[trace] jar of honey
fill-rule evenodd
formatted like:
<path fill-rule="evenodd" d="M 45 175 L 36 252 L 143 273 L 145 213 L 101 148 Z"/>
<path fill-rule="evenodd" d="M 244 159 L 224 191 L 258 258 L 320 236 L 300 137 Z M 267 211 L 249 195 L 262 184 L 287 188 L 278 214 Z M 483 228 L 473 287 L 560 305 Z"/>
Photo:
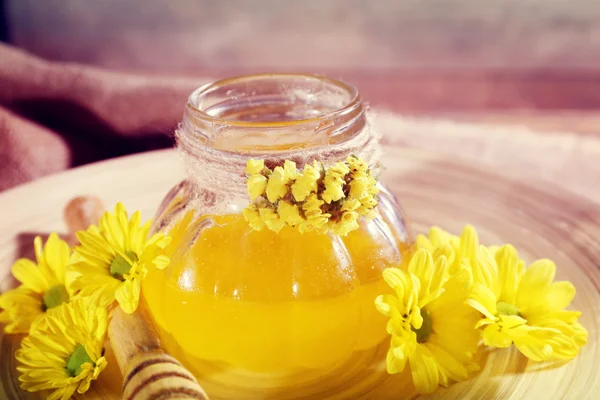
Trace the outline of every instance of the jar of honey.
<path fill-rule="evenodd" d="M 389 345 L 386 320 L 374 307 L 374 298 L 387 290 L 380 273 L 387 267 L 399 264 L 410 239 L 406 222 L 396 201 L 381 183 L 375 219 L 359 219 L 359 228 L 343 236 L 315 231 L 302 233 L 288 225 L 278 231 L 252 229 L 241 212 L 250 202 L 246 187 L 245 167 L 248 159 L 264 159 L 266 165 L 282 165 L 284 160 L 293 160 L 299 168 L 315 159 L 326 165 L 357 155 L 367 162 L 374 174 L 379 168 L 379 138 L 365 114 L 365 106 L 356 88 L 342 82 L 314 75 L 269 74 L 247 76 L 220 81 L 203 87 L 192 93 L 185 108 L 184 119 L 177 132 L 178 148 L 188 172 L 188 179 L 170 190 L 159 209 L 154 224 L 154 231 L 163 231 L 173 236 L 168 251 L 172 262 L 164 271 L 152 270 L 143 282 L 145 304 L 153 318 L 163 346 L 193 373 L 212 399 L 268 399 L 351 398 L 377 384 L 379 374 L 385 374 L 385 355 Z"/>

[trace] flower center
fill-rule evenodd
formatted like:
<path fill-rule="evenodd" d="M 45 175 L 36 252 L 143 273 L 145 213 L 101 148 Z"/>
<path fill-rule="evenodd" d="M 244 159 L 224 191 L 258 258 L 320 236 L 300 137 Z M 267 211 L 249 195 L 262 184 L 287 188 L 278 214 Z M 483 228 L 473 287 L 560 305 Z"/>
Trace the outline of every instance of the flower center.
<path fill-rule="evenodd" d="M 71 355 L 69 357 L 67 361 L 67 371 L 71 377 L 75 377 L 79 375 L 83 370 L 82 366 L 86 363 L 93 363 L 93 361 L 85 349 L 84 345 L 78 345 Z"/>
<path fill-rule="evenodd" d="M 416 334 L 418 343 L 422 343 L 426 342 L 432 332 L 432 320 L 430 314 L 425 310 L 421 310 L 421 316 L 423 320 L 422 326 L 418 329 L 411 328 Z"/>
<path fill-rule="evenodd" d="M 510 316 L 521 316 L 519 309 L 515 306 L 511 304 L 503 302 L 498 302 L 497 305 L 497 310 L 499 315 Z"/>
<path fill-rule="evenodd" d="M 129 261 L 119 254 L 113 259 L 109 270 L 112 275 L 117 279 L 124 280 L 123 276 L 129 272 L 132 266 L 132 265 Z M 128 258 L 134 262 L 138 260 L 137 255 L 131 251 L 127 251 L 126 254 Z"/>
<path fill-rule="evenodd" d="M 47 290 L 44 294 L 42 298 L 42 307 L 43 311 L 56 307 L 65 302 L 69 302 L 69 295 L 64 285 L 59 284 L 52 287 Z"/>

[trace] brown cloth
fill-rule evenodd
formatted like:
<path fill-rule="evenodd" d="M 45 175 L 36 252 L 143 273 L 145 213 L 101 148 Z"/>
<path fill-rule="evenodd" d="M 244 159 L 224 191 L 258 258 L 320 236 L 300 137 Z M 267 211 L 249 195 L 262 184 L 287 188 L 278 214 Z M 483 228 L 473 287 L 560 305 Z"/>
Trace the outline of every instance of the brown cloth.
<path fill-rule="evenodd" d="M 27 54 L 22 51 L 4 44 L 0 44 L 0 191 L 34 179 L 72 167 L 107 158 L 148 150 L 172 146 L 174 130 L 181 118 L 188 95 L 195 88 L 207 82 L 208 79 L 179 78 L 111 72 L 92 67 L 66 63 L 49 62 Z"/>

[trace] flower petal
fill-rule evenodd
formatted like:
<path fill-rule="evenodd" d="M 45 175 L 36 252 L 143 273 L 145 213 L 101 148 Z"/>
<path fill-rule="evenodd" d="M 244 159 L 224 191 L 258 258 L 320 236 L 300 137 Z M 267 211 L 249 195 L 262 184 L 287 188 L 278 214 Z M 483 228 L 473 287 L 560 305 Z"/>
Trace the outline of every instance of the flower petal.
<path fill-rule="evenodd" d="M 499 294 L 499 300 L 511 304 L 516 304 L 516 295 L 521 277 L 524 267 L 524 262 L 519 259 L 516 249 L 510 245 L 504 245 L 497 250 L 495 254 L 495 258 L 498 268 L 499 280 L 501 283 L 501 291 Z"/>
<path fill-rule="evenodd" d="M 410 316 L 410 323 L 413 329 L 420 329 L 422 326 L 423 322 L 423 318 L 420 310 L 419 307 L 415 307 Z"/>
<path fill-rule="evenodd" d="M 53 232 L 49 237 L 44 248 L 44 254 L 45 262 L 54 276 L 55 279 L 58 283 L 65 284 L 65 270 L 69 260 L 71 252 L 69 246 L 65 241 L 61 240 L 57 234 Z"/>
<path fill-rule="evenodd" d="M 382 275 L 385 282 L 395 291 L 398 298 L 402 301 L 404 300 L 405 290 L 409 291 L 409 281 L 408 272 L 404 271 L 397 268 L 388 268 L 383 271 Z"/>
<path fill-rule="evenodd" d="M 12 273 L 15 278 L 22 283 L 24 287 L 39 293 L 43 293 L 50 287 L 50 283 L 36 264 L 29 260 L 25 259 L 18 259 L 12 267 Z"/>
<path fill-rule="evenodd" d="M 433 275 L 433 259 L 431 253 L 424 249 L 418 249 L 412 257 L 408 267 L 408 272 L 419 278 L 420 283 L 419 298 L 425 297 L 429 292 L 431 282 Z"/>
<path fill-rule="evenodd" d="M 153 260 L 153 264 L 157 267 L 155 268 L 161 269 L 161 270 L 165 268 L 169 265 L 170 261 L 169 257 L 165 255 L 159 255 Z"/>
<path fill-rule="evenodd" d="M 377 310 L 382 314 L 387 317 L 391 317 L 393 312 L 393 307 L 399 305 L 396 297 L 388 294 L 380 295 L 376 298 L 375 303 Z M 399 311 L 403 312 L 404 310 Z"/>
<path fill-rule="evenodd" d="M 459 256 L 464 259 L 468 259 L 472 262 L 477 259 L 477 253 L 479 246 L 479 240 L 477 232 L 472 225 L 466 225 L 463 230 L 460 237 L 460 249 Z"/>
<path fill-rule="evenodd" d="M 432 279 L 430 283 L 430 291 L 433 292 L 441 288 L 448 278 L 448 272 L 449 264 L 447 256 L 444 254 L 437 253 L 439 254 L 434 254 L 435 264 L 433 270 L 433 274 Z M 451 251 L 452 251 L 450 245 L 443 246 Z"/>
<path fill-rule="evenodd" d="M 527 294 L 532 295 L 541 289 L 551 284 L 555 276 L 556 268 L 555 264 L 551 261 L 546 259 L 542 259 L 534 262 L 526 269 L 521 279 L 518 290 L 520 295 Z"/>
<path fill-rule="evenodd" d="M 127 280 L 120 285 L 117 289 L 115 293 L 115 298 L 121 307 L 126 313 L 131 314 L 137 309 L 139 303 L 140 291 L 141 288 L 139 280 L 135 279 L 136 280 Z"/>
<path fill-rule="evenodd" d="M 405 369 L 407 358 L 403 357 L 398 358 L 394 355 L 394 351 L 390 348 L 387 354 L 386 359 L 387 371 L 391 374 L 396 374 L 401 372 Z"/>
<path fill-rule="evenodd" d="M 530 359 L 536 361 L 540 361 L 551 360 L 553 352 L 552 346 L 548 342 L 548 332 L 540 331 L 535 331 L 521 338 L 515 339 L 515 344 L 521 353 Z"/>
<path fill-rule="evenodd" d="M 570 305 L 576 293 L 576 289 L 572 283 L 567 281 L 559 281 L 551 284 L 547 291 L 546 296 L 547 308 L 551 310 L 562 310 Z"/>
<path fill-rule="evenodd" d="M 414 354 L 409 357 L 410 367 L 414 384 L 418 392 L 425 394 L 434 392 L 438 386 L 439 380 L 439 373 L 436 362 L 429 349 L 422 345 L 417 345 Z"/>
<path fill-rule="evenodd" d="M 460 362 L 453 357 L 445 350 L 440 346 L 434 343 L 429 342 L 425 346 L 429 349 L 443 371 L 449 378 L 457 382 L 463 381 L 467 379 L 469 375 L 466 367 Z"/>
<path fill-rule="evenodd" d="M 496 305 L 497 301 L 492 291 L 484 285 L 476 283 L 473 286 L 466 301 L 466 303 L 480 312 L 488 318 L 492 319 L 496 319 L 497 310 Z"/>
<path fill-rule="evenodd" d="M 487 325 L 482 334 L 483 338 L 484 344 L 488 346 L 500 348 L 505 348 L 510 347 L 513 341 L 507 333 L 501 332 L 500 327 L 496 324 Z"/>

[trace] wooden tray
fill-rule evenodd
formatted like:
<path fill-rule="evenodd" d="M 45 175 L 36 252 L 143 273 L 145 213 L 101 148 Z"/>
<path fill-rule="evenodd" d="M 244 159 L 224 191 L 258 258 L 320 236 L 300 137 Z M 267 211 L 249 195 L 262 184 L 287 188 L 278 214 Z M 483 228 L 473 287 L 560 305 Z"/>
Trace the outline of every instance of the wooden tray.
<path fill-rule="evenodd" d="M 428 398 L 511 399 L 593 399 L 600 390 L 600 328 L 600 208 L 593 203 L 545 183 L 528 182 L 502 176 L 489 169 L 397 146 L 386 148 L 384 181 L 397 194 L 416 230 L 421 232 L 434 223 L 457 233 L 465 223 L 472 223 L 479 229 L 482 241 L 491 244 L 511 242 L 528 261 L 544 257 L 553 259 L 558 265 L 557 279 L 567 279 L 573 282 L 578 291 L 572 307 L 584 312 L 580 322 L 589 332 L 589 342 L 575 360 L 557 368 L 545 368 L 543 364 L 530 362 L 513 351 L 491 351 L 482 372 L 469 381 L 454 386 L 448 390 L 441 390 Z M 40 180 L 0 194 L 0 292 L 8 289 L 15 282 L 9 278 L 11 263 L 19 256 L 32 256 L 32 242 L 35 235 L 67 231 L 62 219 L 62 210 L 67 201 L 78 195 L 97 195 L 110 207 L 122 200 L 129 210 L 141 210 L 144 218 L 151 218 L 159 202 L 168 189 L 185 175 L 174 150 L 167 150 L 142 154 L 90 165 Z M 39 397 L 21 392 L 14 372 L 15 363 L 13 354 L 18 346 L 18 338 L 0 334 L 0 399 L 33 399 Z M 109 361 L 109 367 L 88 393 L 86 399 L 118 399 L 120 395 L 117 364 Z M 389 398 L 400 399 L 402 394 L 395 392 Z"/>

